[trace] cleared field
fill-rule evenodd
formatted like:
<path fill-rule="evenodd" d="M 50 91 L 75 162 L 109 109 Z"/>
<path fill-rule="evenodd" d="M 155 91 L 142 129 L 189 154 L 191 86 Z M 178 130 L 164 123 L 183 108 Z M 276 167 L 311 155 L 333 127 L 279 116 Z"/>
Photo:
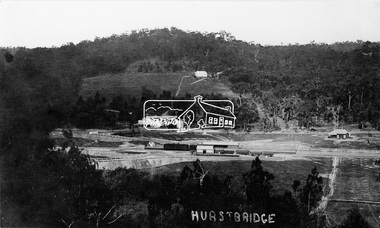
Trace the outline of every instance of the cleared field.
<path fill-rule="evenodd" d="M 148 131 L 144 130 L 146 131 L 141 131 L 141 135 L 144 137 L 149 138 L 154 138 L 170 140 L 177 141 L 196 140 L 215 140 L 216 138 L 210 135 L 200 134 L 202 133 L 187 132 L 183 132 L 179 133 L 175 131 L 171 132 L 155 131 Z"/>
<path fill-rule="evenodd" d="M 372 165 L 375 159 L 363 158 L 352 159 L 344 158 L 340 158 L 336 179 L 334 195 L 330 198 L 333 200 L 344 200 L 365 201 L 380 202 L 380 182 L 376 182 L 376 178 L 378 175 L 380 170 Z M 378 204 L 355 203 L 339 202 L 328 202 L 327 210 L 334 220 L 339 223 L 345 218 L 352 207 L 358 207 L 361 213 L 373 227 L 380 227 L 380 205 Z"/>
<path fill-rule="evenodd" d="M 75 137 L 71 139 L 75 144 L 75 146 L 81 147 L 85 146 L 86 147 L 118 147 L 124 143 L 122 142 L 113 142 L 97 141 L 89 139 L 79 138 Z M 57 138 L 56 140 L 55 138 L 55 143 L 60 146 L 62 146 L 64 142 L 67 142 L 67 139 L 61 138 Z"/>
<path fill-rule="evenodd" d="M 295 134 L 284 132 L 286 133 L 266 133 L 256 132 L 251 134 L 241 133 L 228 134 L 226 133 L 218 133 L 217 135 L 236 141 L 243 141 L 266 140 L 272 140 L 272 142 L 290 142 L 292 141 L 310 145 L 315 148 L 335 148 L 358 149 L 376 149 L 376 140 L 380 140 L 380 136 L 376 135 L 371 138 L 372 143 L 368 144 L 366 139 L 361 136 L 360 137 L 354 134 L 355 140 L 326 140 L 327 132 L 305 133 L 307 132 L 293 133 Z M 380 155 L 380 149 L 379 152 Z"/>
<path fill-rule="evenodd" d="M 228 97 L 237 97 L 227 86 L 221 83 L 216 79 L 208 78 L 204 80 L 197 82 L 200 79 L 193 77 L 182 77 L 189 75 L 186 73 L 164 73 L 160 74 L 156 73 L 124 73 L 120 74 L 107 75 L 94 77 L 84 79 L 80 93 L 84 97 L 93 96 L 99 90 L 100 95 L 110 99 L 119 95 L 135 97 L 140 100 L 141 94 L 141 87 L 143 86 L 157 94 L 159 94 L 164 90 L 170 90 L 173 96 L 175 95 L 182 80 L 182 84 L 180 88 L 179 96 L 184 96 L 187 92 L 194 96 L 200 94 L 220 93 Z"/>
<path fill-rule="evenodd" d="M 264 169 L 274 174 L 275 178 L 272 182 L 275 192 L 279 194 L 283 194 L 285 190 L 291 190 L 291 186 L 294 180 L 300 180 L 304 185 L 307 176 L 315 165 L 321 174 L 326 174 L 331 172 L 331 168 L 332 162 L 331 158 L 311 158 L 313 159 L 297 160 L 273 161 L 263 161 L 262 165 Z M 223 179 L 228 176 L 232 176 L 232 184 L 236 191 L 242 191 L 241 187 L 243 186 L 243 179 L 242 175 L 250 169 L 253 158 L 249 161 L 234 161 L 202 162 L 206 170 L 211 169 L 209 174 L 217 174 L 220 179 Z M 192 168 L 192 162 L 184 162 L 182 163 L 172 164 L 155 168 L 155 173 L 165 173 L 179 176 L 180 173 L 185 165 L 186 165 Z M 328 182 L 324 177 L 324 184 L 327 186 Z"/>
<path fill-rule="evenodd" d="M 302 142 L 308 144 L 312 144 L 316 146 L 320 146 L 333 144 L 333 142 L 329 142 L 325 140 L 324 141 L 325 136 L 324 134 L 302 133 L 298 133 L 294 134 L 290 133 L 265 133 L 257 132 L 259 133 L 254 133 L 246 134 L 242 133 L 234 134 L 226 134 L 228 133 L 219 134 L 217 134 L 235 141 L 240 141 L 263 140 L 272 140 L 273 142 L 296 141 Z"/>

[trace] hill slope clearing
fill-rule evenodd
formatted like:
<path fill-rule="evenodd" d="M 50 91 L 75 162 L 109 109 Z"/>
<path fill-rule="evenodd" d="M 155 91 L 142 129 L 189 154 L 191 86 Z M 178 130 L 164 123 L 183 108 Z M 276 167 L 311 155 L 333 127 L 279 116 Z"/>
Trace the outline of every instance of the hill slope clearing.
<path fill-rule="evenodd" d="M 173 97 L 179 89 L 179 92 L 178 96 L 184 96 L 187 92 L 194 96 L 200 94 L 204 94 L 219 93 L 229 98 L 234 98 L 238 96 L 225 85 L 221 83 L 216 79 L 210 78 L 197 82 L 199 79 L 191 76 L 187 78 L 183 76 L 190 76 L 186 73 L 123 73 L 121 74 L 116 74 L 93 77 L 84 79 L 80 93 L 84 98 L 94 95 L 99 90 L 100 95 L 110 99 L 118 95 L 135 97 L 139 99 L 141 96 L 142 86 L 143 86 L 157 94 L 159 94 L 164 90 L 170 90 Z M 179 87 L 182 80 L 180 88 Z"/>

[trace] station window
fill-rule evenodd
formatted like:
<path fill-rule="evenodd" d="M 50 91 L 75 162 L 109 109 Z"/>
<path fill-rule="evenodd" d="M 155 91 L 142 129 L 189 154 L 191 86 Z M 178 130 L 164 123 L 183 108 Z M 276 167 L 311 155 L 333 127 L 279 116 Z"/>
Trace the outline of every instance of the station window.
<path fill-rule="evenodd" d="M 209 122 L 208 120 L 209 124 L 211 124 L 213 123 L 213 117 L 209 117 Z"/>

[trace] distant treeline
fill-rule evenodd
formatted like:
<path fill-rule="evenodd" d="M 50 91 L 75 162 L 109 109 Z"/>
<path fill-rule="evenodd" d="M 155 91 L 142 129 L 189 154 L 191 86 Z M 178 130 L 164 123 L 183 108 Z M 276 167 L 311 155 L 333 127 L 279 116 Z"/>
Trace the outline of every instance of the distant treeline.
<path fill-rule="evenodd" d="M 143 88 L 140 101 L 133 97 L 116 96 L 109 102 L 97 92 L 95 95 L 84 99 L 80 96 L 75 104 L 68 109 L 66 117 L 57 110 L 54 115 L 62 116 L 60 125 L 70 127 L 76 127 L 85 129 L 92 128 L 125 128 L 126 123 L 133 130 L 136 123 L 143 118 L 143 105 L 146 100 L 155 99 L 159 99 L 166 100 L 170 99 L 181 100 L 190 100 L 194 99 L 192 95 L 188 93 L 183 97 L 174 97 L 169 90 L 164 90 L 158 96 L 148 89 Z M 247 106 L 242 105 L 234 111 L 238 122 L 235 127 L 243 129 L 246 124 L 255 122 L 259 119 L 256 108 L 247 108 Z M 203 98 L 211 100 L 222 100 L 228 99 L 220 94 L 210 93 L 212 94 L 200 94 Z M 238 100 L 232 100 L 237 107 L 238 105 Z M 183 109 L 188 108 L 185 105 Z"/>

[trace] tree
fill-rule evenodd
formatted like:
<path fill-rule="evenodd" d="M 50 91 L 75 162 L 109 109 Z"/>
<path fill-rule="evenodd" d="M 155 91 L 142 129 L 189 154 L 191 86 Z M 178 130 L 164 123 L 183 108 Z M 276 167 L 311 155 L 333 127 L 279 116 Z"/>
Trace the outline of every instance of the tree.
<path fill-rule="evenodd" d="M 274 116 L 274 117 L 278 116 L 280 109 L 280 99 L 275 96 L 272 91 L 267 91 L 262 94 L 261 99 L 266 111 L 267 111 L 270 116 Z"/>
<path fill-rule="evenodd" d="M 14 170 L 11 174 L 7 174 L 7 181 L 15 183 L 11 185 L 2 186 L 2 198 L 4 193 L 6 193 L 6 197 L 23 210 L 18 211 L 21 218 L 20 223 L 35 226 L 44 226 L 55 227 L 65 225 L 68 227 L 95 225 L 96 221 L 95 212 L 103 212 L 102 218 L 111 207 L 112 203 L 109 193 L 101 177 L 101 172 L 95 169 L 95 165 L 87 155 L 82 154 L 80 150 L 72 144 L 65 144 L 71 147 L 59 149 L 53 146 L 51 140 L 31 139 L 28 144 L 24 144 L 25 136 L 23 142 L 18 141 L 27 151 L 27 157 L 21 161 L 21 157 L 17 158 L 19 164 L 14 168 L 14 164 L 8 163 L 8 170 Z M 30 148 L 23 146 L 30 144 Z M 21 150 L 24 154 L 26 150 Z"/>
<path fill-rule="evenodd" d="M 315 166 L 311 171 L 306 180 L 306 183 L 303 188 L 302 191 L 300 198 L 302 203 L 307 207 L 307 211 L 310 213 L 314 208 L 316 208 L 318 203 L 321 199 L 323 195 L 323 181 L 322 177 L 319 176 L 319 172 Z"/>
<path fill-rule="evenodd" d="M 289 191 L 285 191 L 283 195 L 279 194 L 272 197 L 272 204 L 270 210 L 270 212 L 275 214 L 276 216 L 276 224 L 280 227 L 302 227 L 301 225 L 302 219 L 305 219 L 305 217 L 300 210 L 300 209 L 297 204 L 297 200 L 293 197 L 291 192 Z"/>
<path fill-rule="evenodd" d="M 327 113 L 331 115 L 332 115 L 333 121 L 333 123 L 335 127 L 339 127 L 340 115 L 342 111 L 342 105 L 337 105 L 335 106 L 328 106 L 326 110 Z"/>
<path fill-rule="evenodd" d="M 248 203 L 252 204 L 255 209 L 261 209 L 265 210 L 268 208 L 268 204 L 270 199 L 270 190 L 273 188 L 270 181 L 274 180 L 274 175 L 269 172 L 264 170 L 261 164 L 263 162 L 257 157 L 252 161 L 251 168 L 248 172 L 243 174 L 244 182 L 244 186 L 245 192 L 248 202 Z"/>
<path fill-rule="evenodd" d="M 370 228 L 372 227 L 360 213 L 358 207 L 357 209 L 356 207 L 352 209 L 349 214 L 346 218 L 338 227 L 339 228 L 359 228 L 357 227 L 364 228 Z"/>
<path fill-rule="evenodd" d="M 120 111 L 120 112 L 124 110 L 125 106 L 125 102 L 124 98 L 120 95 L 115 97 L 114 97 L 109 105 L 110 110 L 111 109 Z"/>
<path fill-rule="evenodd" d="M 245 82 L 237 82 L 232 85 L 232 89 L 234 92 L 239 94 L 239 101 L 240 101 L 239 105 L 242 105 L 242 101 L 241 100 L 244 94 L 245 94 L 252 91 L 253 90 L 252 87 L 254 87 L 250 84 Z"/>
<path fill-rule="evenodd" d="M 198 159 L 192 163 L 194 164 L 192 168 L 185 166 L 177 179 L 176 193 L 177 203 L 175 205 L 182 209 L 181 213 L 177 214 L 177 223 L 179 227 L 194 226 L 209 227 L 216 223 L 205 221 L 201 224 L 195 224 L 188 215 L 193 211 L 207 211 L 214 210 L 212 211 L 225 210 L 239 210 L 238 207 L 242 202 L 240 198 L 233 192 L 231 181 L 231 177 L 227 176 L 224 180 L 220 180 L 218 176 L 211 173 L 212 168 L 218 163 L 214 163 L 208 167 L 205 167 L 203 163 Z"/>
<path fill-rule="evenodd" d="M 13 55 L 9 52 L 8 51 L 4 54 L 5 60 L 7 63 L 11 63 L 13 60 Z"/>
<path fill-rule="evenodd" d="M 172 218 L 170 218 L 171 214 L 172 205 L 176 202 L 175 185 L 175 179 L 171 176 L 163 174 L 161 175 L 155 175 L 149 184 L 147 194 L 148 203 L 149 219 L 151 226 L 166 227 L 173 227 L 176 221 Z"/>
<path fill-rule="evenodd" d="M 283 120 L 284 119 L 286 123 L 287 122 L 298 115 L 298 110 L 302 102 L 302 100 L 297 96 L 299 95 L 294 95 L 290 97 L 284 97 L 281 102 L 280 104 L 280 108 Z"/>
<path fill-rule="evenodd" d="M 312 118 L 316 116 L 317 112 L 314 102 L 310 101 L 306 101 L 302 103 L 299 108 L 297 117 L 299 126 L 301 127 L 305 127 L 308 129 L 314 125 L 314 122 Z"/>
<path fill-rule="evenodd" d="M 111 218 L 106 218 L 107 224 L 120 217 L 117 221 L 117 227 L 124 226 L 136 226 L 144 224 L 148 225 L 148 215 L 147 200 L 148 194 L 152 187 L 148 173 L 139 170 L 122 168 L 118 168 L 114 170 L 108 170 L 103 173 L 104 180 L 106 185 L 111 192 L 114 210 Z"/>
<path fill-rule="evenodd" d="M 238 106 L 236 110 L 235 109 L 236 117 L 237 117 L 236 120 L 237 125 L 240 126 L 245 132 L 247 129 L 248 125 L 256 122 L 259 120 L 259 116 L 256 105 L 252 102 L 245 101 L 242 105 Z"/>
<path fill-rule="evenodd" d="M 192 124 L 194 120 L 195 116 L 194 112 L 191 110 L 189 110 L 183 117 L 183 121 L 186 125 L 186 129 L 189 130 L 190 130 Z"/>
<path fill-rule="evenodd" d="M 80 96 L 77 101 L 76 106 L 72 107 L 71 113 L 71 117 L 74 121 L 75 126 L 81 128 L 86 128 L 99 127 L 112 126 L 115 124 L 116 118 L 115 113 L 107 111 L 106 112 L 107 106 L 105 97 L 101 97 L 98 91 L 94 97 L 89 97 L 84 101 L 82 97 Z M 119 105 L 115 101 L 110 103 L 114 106 Z"/>
<path fill-rule="evenodd" d="M 141 96 L 141 100 L 140 100 L 142 103 L 146 101 L 151 99 L 155 99 L 156 98 L 156 94 L 151 90 L 147 89 L 146 86 L 142 86 L 141 89 L 142 89 Z"/>
<path fill-rule="evenodd" d="M 37 195 L 36 200 L 46 203 L 45 209 L 50 211 L 52 218 L 56 218 L 69 227 L 76 226 L 80 226 L 91 223 L 97 226 L 109 215 L 108 211 L 112 208 L 112 203 L 110 194 L 101 177 L 101 172 L 96 170 L 96 166 L 87 155 L 83 155 L 79 149 L 74 147 L 56 151 L 51 151 L 39 161 L 40 171 L 44 173 L 45 178 L 39 190 L 42 192 L 48 192 L 48 195 Z"/>
<path fill-rule="evenodd" d="M 166 99 L 170 99 L 172 98 L 171 91 L 169 90 L 163 90 L 159 97 L 159 99 L 166 100 L 164 99 L 168 100 Z"/>

